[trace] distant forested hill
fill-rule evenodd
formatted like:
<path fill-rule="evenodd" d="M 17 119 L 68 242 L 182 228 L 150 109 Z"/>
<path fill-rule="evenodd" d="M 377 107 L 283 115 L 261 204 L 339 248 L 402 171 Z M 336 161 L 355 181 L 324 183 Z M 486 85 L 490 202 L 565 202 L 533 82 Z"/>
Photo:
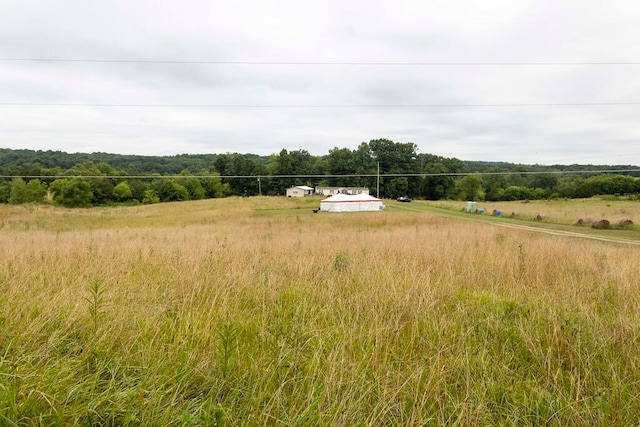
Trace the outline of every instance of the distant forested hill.
<path fill-rule="evenodd" d="M 167 175 L 178 174 L 185 170 L 195 173 L 209 173 L 215 170 L 215 162 L 222 154 L 182 154 L 170 156 L 157 156 L 125 155 L 101 152 L 89 153 L 69 153 L 61 151 L 18 149 L 12 149 L 0 148 L 0 170 L 4 175 L 22 174 L 42 168 L 49 169 L 55 168 L 68 169 L 87 161 L 95 163 L 106 163 L 115 169 L 133 174 L 154 174 Z M 578 164 L 564 165 L 554 165 L 520 164 L 505 162 L 477 161 L 461 160 L 462 172 L 469 173 L 483 173 L 499 171 L 504 172 L 527 172 L 540 171 L 544 172 L 589 170 L 590 171 L 600 171 L 630 169 L 639 169 L 635 165 L 582 165 Z M 270 156 L 261 156 L 249 153 L 240 155 L 245 159 L 263 165 L 269 162 Z M 633 176 L 640 176 L 636 173 L 627 173 Z M 322 158 L 327 156 L 312 156 Z"/>
<path fill-rule="evenodd" d="M 508 171 L 513 172 L 548 172 L 571 171 L 599 171 L 622 170 L 639 170 L 638 166 L 628 165 L 605 165 L 577 164 L 563 165 L 559 164 L 551 165 L 527 164 L 520 164 L 504 162 L 476 161 L 463 161 L 465 172 L 472 173 L 484 173 L 498 171 L 504 172 Z M 638 172 L 623 173 L 633 176 L 640 176 Z M 592 175 L 591 172 L 585 175 Z"/>
<path fill-rule="evenodd" d="M 41 168 L 51 169 L 56 168 L 68 169 L 80 163 L 90 161 L 96 163 L 108 163 L 112 168 L 135 174 L 177 174 L 184 170 L 188 170 L 194 173 L 205 172 L 210 172 L 217 155 L 213 154 L 184 154 L 172 156 L 153 156 L 125 155 L 105 153 L 68 153 L 60 151 L 48 151 L 20 149 L 21 150 L 0 149 L 0 166 L 5 174 L 20 173 Z"/>

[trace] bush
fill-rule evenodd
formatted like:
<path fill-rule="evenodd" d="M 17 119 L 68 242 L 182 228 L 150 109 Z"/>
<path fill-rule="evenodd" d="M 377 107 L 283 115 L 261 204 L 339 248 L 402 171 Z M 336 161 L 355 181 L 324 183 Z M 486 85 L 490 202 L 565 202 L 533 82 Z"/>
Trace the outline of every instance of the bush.
<path fill-rule="evenodd" d="M 93 196 L 90 184 L 80 178 L 74 178 L 70 180 L 66 179 L 57 179 L 51 184 L 50 189 L 53 195 L 54 202 L 66 207 L 90 207 Z"/>
<path fill-rule="evenodd" d="M 125 201 L 131 199 L 133 196 L 132 190 L 126 181 L 123 181 L 116 185 L 112 191 L 113 195 L 117 201 Z"/>
<path fill-rule="evenodd" d="M 145 191 L 144 196 L 142 203 L 145 204 L 152 204 L 159 203 L 160 199 L 156 192 L 152 189 L 150 189 Z"/>

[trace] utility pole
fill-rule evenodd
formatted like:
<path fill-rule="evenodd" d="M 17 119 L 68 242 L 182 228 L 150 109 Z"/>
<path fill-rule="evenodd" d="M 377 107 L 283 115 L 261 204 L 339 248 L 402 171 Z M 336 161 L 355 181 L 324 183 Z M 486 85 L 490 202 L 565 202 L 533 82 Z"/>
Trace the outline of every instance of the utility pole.
<path fill-rule="evenodd" d="M 261 180 L 259 176 L 257 179 L 259 187 L 259 193 L 260 197 L 262 195 L 261 188 Z"/>
<path fill-rule="evenodd" d="M 379 192 L 380 190 L 380 162 L 377 162 L 377 198 L 380 198 Z"/>

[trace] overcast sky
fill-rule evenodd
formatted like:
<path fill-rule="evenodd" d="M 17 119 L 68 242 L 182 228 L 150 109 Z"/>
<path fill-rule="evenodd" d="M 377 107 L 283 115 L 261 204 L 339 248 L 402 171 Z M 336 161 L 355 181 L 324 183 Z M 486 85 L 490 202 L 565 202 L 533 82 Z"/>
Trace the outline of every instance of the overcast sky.
<path fill-rule="evenodd" d="M 319 156 L 336 147 L 356 148 L 361 142 L 377 138 L 416 143 L 420 152 L 463 159 L 548 164 L 640 164 L 640 105 L 575 106 L 476 106 L 503 104 L 640 103 L 640 3 L 632 1 L 561 0 L 303 1 L 108 0 L 0 0 L 0 104 L 0 147 L 152 155 L 237 152 L 267 155 L 282 150 L 304 149 Z M 136 61 L 197 61 L 268 62 L 273 64 L 206 64 L 123 62 L 52 62 L 10 61 L 6 59 L 70 59 Z M 630 65 L 410 65 L 414 63 L 638 62 Z M 334 65 L 353 62 L 399 63 L 403 65 Z M 207 105 L 199 108 L 169 107 L 165 105 Z M 80 106 L 7 104 L 86 104 Z"/>

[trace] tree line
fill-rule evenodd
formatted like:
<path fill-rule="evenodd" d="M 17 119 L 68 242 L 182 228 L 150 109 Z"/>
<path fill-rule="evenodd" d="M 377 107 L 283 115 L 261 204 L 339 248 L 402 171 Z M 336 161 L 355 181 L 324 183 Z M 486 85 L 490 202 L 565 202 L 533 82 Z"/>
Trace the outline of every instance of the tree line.
<path fill-rule="evenodd" d="M 326 155 L 316 156 L 305 150 L 283 150 L 270 156 L 234 153 L 198 155 L 158 156 L 136 156 L 99 153 L 86 154 L 45 151 L 0 149 L 0 188 L 0 203 L 50 203 L 71 207 L 86 207 L 100 205 L 150 203 L 236 196 L 267 195 L 283 195 L 286 189 L 294 185 L 323 186 L 352 186 L 369 188 L 370 192 L 385 198 L 404 196 L 431 200 L 446 199 L 498 201 L 555 198 L 583 198 L 598 195 L 637 195 L 640 191 L 639 172 L 605 173 L 609 169 L 639 169 L 632 166 L 557 165 L 547 166 L 491 162 L 473 162 L 418 152 L 416 144 L 375 139 L 361 144 L 355 149 L 334 147 Z M 29 176 L 35 178 L 21 178 L 15 176 Z M 133 175 L 141 178 L 126 178 Z"/>

